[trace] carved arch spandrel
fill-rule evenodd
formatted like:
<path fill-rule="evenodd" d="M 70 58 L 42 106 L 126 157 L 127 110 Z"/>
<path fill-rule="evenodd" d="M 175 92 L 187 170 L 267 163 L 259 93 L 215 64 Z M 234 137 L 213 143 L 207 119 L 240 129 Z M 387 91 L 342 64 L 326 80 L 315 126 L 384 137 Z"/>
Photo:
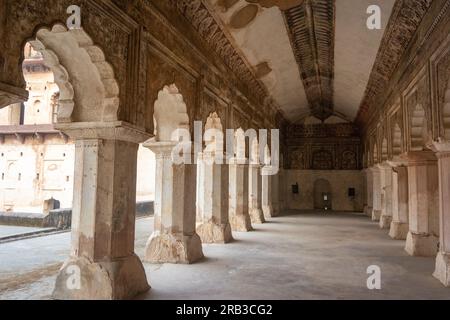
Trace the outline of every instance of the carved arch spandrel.
<path fill-rule="evenodd" d="M 69 30 L 61 24 L 57 24 L 50 28 L 40 28 L 29 42 L 35 50 L 40 52 L 44 58 L 44 62 L 54 73 L 56 83 L 60 90 L 60 106 L 58 110 L 58 123 L 77 122 L 117 121 L 118 117 L 118 111 L 120 102 L 119 95 L 119 87 L 110 64 L 106 62 L 104 53 L 99 47 L 94 45 L 92 40 L 83 29 Z"/>

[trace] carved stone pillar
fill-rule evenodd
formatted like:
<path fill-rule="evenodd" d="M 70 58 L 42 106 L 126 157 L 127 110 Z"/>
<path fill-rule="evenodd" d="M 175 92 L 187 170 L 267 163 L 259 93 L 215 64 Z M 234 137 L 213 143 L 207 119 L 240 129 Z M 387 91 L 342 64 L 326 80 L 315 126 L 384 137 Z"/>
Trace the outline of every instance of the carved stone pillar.
<path fill-rule="evenodd" d="M 380 219 L 381 214 L 382 210 L 381 193 L 381 173 L 380 168 L 376 167 L 371 168 L 373 180 L 372 178 L 373 184 L 372 192 L 373 196 L 373 201 L 372 220 L 375 221 L 379 221 Z"/>
<path fill-rule="evenodd" d="M 392 168 L 386 163 L 381 164 L 383 165 L 379 165 L 381 177 L 382 206 L 379 225 L 381 229 L 389 229 L 392 221 Z"/>
<path fill-rule="evenodd" d="M 137 153 L 139 143 L 149 138 L 150 136 L 125 123 L 115 122 L 106 124 L 78 123 L 61 125 L 57 127 L 74 139 L 76 148 L 75 155 L 75 163 L 71 255 L 64 264 L 57 278 L 53 296 L 57 299 L 99 299 L 103 300 L 118 299 L 128 299 L 149 289 L 144 268 L 140 260 L 134 252 L 135 230 Z"/>
<path fill-rule="evenodd" d="M 147 244 L 145 254 L 145 261 L 153 263 L 181 263 L 188 264 L 193 263 L 203 258 L 201 239 L 196 232 L 196 208 L 195 204 L 196 194 L 196 165 L 192 164 L 174 164 L 172 160 L 172 151 L 175 145 L 173 142 L 150 142 L 143 145 L 155 153 L 156 158 L 155 211 L 154 231 Z"/>
<path fill-rule="evenodd" d="M 203 243 L 228 243 L 233 240 L 232 235 L 231 226 L 229 222 L 228 212 L 229 190 L 228 186 L 229 180 L 229 171 L 227 165 L 214 163 L 215 155 L 211 153 L 204 152 L 198 156 L 199 162 L 198 168 L 200 172 L 198 182 L 199 186 L 198 190 L 201 195 L 198 199 L 197 210 L 197 216 L 199 220 L 197 224 L 197 231 Z"/>
<path fill-rule="evenodd" d="M 273 176 L 269 174 L 270 172 L 270 168 L 264 167 L 263 167 L 261 171 L 262 177 L 262 208 L 264 216 L 268 219 L 274 217 L 274 210 L 272 204 L 272 197 L 273 193 L 272 190 L 273 184 L 272 182 Z"/>
<path fill-rule="evenodd" d="M 286 208 L 286 184 L 285 171 L 283 167 L 283 161 L 279 162 L 281 163 L 279 174 L 279 186 L 278 190 L 279 202 L 279 208 L 281 214 Z"/>
<path fill-rule="evenodd" d="M 407 237 L 405 250 L 411 255 L 416 256 L 435 256 L 437 252 L 438 242 L 439 213 L 438 176 L 437 160 L 433 152 L 429 151 L 413 151 L 403 155 L 408 161 L 409 207 L 409 232 Z"/>
<path fill-rule="evenodd" d="M 280 181 L 279 172 L 278 173 L 272 176 L 271 181 L 272 184 L 271 189 L 272 202 L 273 216 L 274 217 L 278 216 L 280 213 L 279 192 L 279 185 Z"/>
<path fill-rule="evenodd" d="M 249 167 L 249 212 L 251 219 L 252 224 L 261 224 L 266 222 L 264 216 L 262 209 L 262 189 L 261 164 L 251 164 Z"/>
<path fill-rule="evenodd" d="M 439 228 L 440 240 L 439 251 L 436 258 L 436 263 L 435 270 L 433 275 L 447 287 L 450 287 L 450 142 L 435 142 L 434 147 L 438 160 L 439 192 L 440 230 Z"/>
<path fill-rule="evenodd" d="M 242 232 L 247 232 L 252 230 L 251 219 L 250 219 L 248 202 L 249 198 L 248 190 L 249 184 L 248 177 L 248 164 L 247 159 L 243 159 L 231 158 L 229 166 L 229 219 L 233 231 Z"/>
<path fill-rule="evenodd" d="M 373 169 L 369 168 L 365 170 L 366 174 L 366 188 L 367 206 L 365 209 L 365 213 L 368 217 L 372 217 L 373 209 Z"/>
<path fill-rule="evenodd" d="M 390 230 L 389 234 L 391 238 L 398 240 L 405 240 L 407 236 L 409 229 L 408 214 L 408 172 L 407 167 L 397 163 L 393 162 L 390 164 L 393 166 L 392 179 L 392 221 L 390 226 Z"/>

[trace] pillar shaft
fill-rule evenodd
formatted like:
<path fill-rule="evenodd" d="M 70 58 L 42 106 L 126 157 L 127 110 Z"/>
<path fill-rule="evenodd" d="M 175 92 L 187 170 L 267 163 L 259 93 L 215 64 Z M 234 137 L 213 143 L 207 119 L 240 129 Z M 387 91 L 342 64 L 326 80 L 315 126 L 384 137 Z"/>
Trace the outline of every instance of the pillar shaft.
<path fill-rule="evenodd" d="M 272 195 L 272 201 L 273 217 L 279 216 L 280 212 L 279 194 L 279 190 L 280 178 L 279 173 L 275 174 L 277 175 L 273 175 L 271 179 L 272 187 L 271 191 Z"/>
<path fill-rule="evenodd" d="M 196 165 L 192 164 L 175 164 L 172 160 L 172 151 L 175 144 L 160 142 L 144 144 L 156 154 L 155 212 L 154 231 L 147 244 L 145 256 L 145 261 L 153 263 L 193 263 L 203 258 L 201 240 L 196 231 L 196 208 L 195 203 L 196 193 L 192 191 L 196 189 Z"/>
<path fill-rule="evenodd" d="M 247 160 L 245 159 L 237 159 L 235 158 L 230 160 L 229 169 L 229 217 L 231 226 L 233 231 L 244 232 L 252 231 L 251 219 L 249 213 L 249 204 L 248 206 L 249 196 L 248 190 L 249 184 L 249 176 Z"/>
<path fill-rule="evenodd" d="M 269 169 L 264 167 L 263 169 L 262 167 L 262 205 L 263 213 L 266 219 L 268 219 L 274 217 L 275 215 L 272 203 L 272 199 L 273 191 L 272 193 L 273 184 L 272 182 L 273 176 L 268 173 Z"/>
<path fill-rule="evenodd" d="M 251 219 L 252 224 L 261 224 L 265 222 L 264 215 L 262 209 L 262 184 L 261 169 L 261 165 L 257 164 L 251 164 L 249 167 L 249 212 Z"/>
<path fill-rule="evenodd" d="M 436 258 L 436 267 L 433 275 L 443 284 L 448 287 L 450 287 L 450 144 L 449 142 L 443 143 L 444 142 L 439 143 L 435 142 L 435 148 L 437 152 L 438 164 L 439 188 L 439 233 L 440 237 L 439 246 L 439 251 Z"/>
<path fill-rule="evenodd" d="M 134 252 L 137 154 L 138 142 L 143 141 L 145 135 L 134 136 L 135 132 L 131 131 L 130 136 L 127 137 L 128 130 L 121 128 L 85 128 L 72 131 L 66 128 L 65 132 L 75 140 L 75 163 L 71 255 L 62 268 L 57 278 L 53 296 L 58 299 L 128 299 L 149 289 L 144 269 L 141 262 Z M 80 276 L 80 287 L 75 289 L 69 284 L 77 280 L 72 277 Z M 82 132 L 87 132 L 88 136 L 84 136 Z M 128 141 L 118 140 L 128 138 Z"/>
<path fill-rule="evenodd" d="M 438 215 L 439 210 L 438 203 L 438 173 L 437 162 L 433 152 L 429 151 L 411 152 L 407 153 L 408 161 L 409 207 L 409 231 L 407 238 L 405 250 L 411 255 L 418 256 L 435 256 L 437 252 L 438 238 Z"/>
<path fill-rule="evenodd" d="M 373 211 L 373 171 L 371 168 L 367 168 L 369 169 L 366 169 L 366 188 L 367 206 L 365 212 L 367 216 L 372 217 Z"/>
<path fill-rule="evenodd" d="M 397 166 L 393 169 L 392 176 L 392 220 L 389 234 L 391 238 L 399 240 L 405 240 L 409 229 L 408 214 L 408 172 L 407 167 L 403 166 Z"/>
<path fill-rule="evenodd" d="M 197 231 L 203 243 L 227 243 L 233 240 L 228 214 L 229 188 L 228 189 L 229 175 L 228 166 L 215 163 L 215 158 L 214 154 L 208 153 L 199 154 L 198 170 L 199 170 L 197 210 L 198 223 L 197 224 Z"/>
<path fill-rule="evenodd" d="M 382 209 L 381 194 L 381 173 L 379 168 L 375 167 L 373 169 L 372 167 L 373 183 L 373 188 L 372 192 L 373 196 L 373 201 L 372 220 L 375 221 L 379 221 L 380 219 Z"/>
<path fill-rule="evenodd" d="M 392 169 L 388 164 L 384 164 L 380 166 L 381 178 L 381 182 L 382 202 L 382 206 L 380 220 L 379 225 L 381 229 L 389 229 L 392 221 Z"/>

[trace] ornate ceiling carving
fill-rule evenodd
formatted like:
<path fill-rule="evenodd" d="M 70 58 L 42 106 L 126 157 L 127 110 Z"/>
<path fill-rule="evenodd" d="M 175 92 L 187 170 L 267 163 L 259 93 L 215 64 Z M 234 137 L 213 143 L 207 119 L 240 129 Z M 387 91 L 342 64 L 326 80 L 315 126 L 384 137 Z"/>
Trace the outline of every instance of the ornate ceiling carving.
<path fill-rule="evenodd" d="M 249 87 L 252 92 L 263 100 L 269 97 L 268 92 L 264 85 L 259 82 L 253 73 L 251 68 L 246 62 L 244 58 L 237 52 L 221 27 L 217 22 L 212 14 L 201 0 L 171 0 L 171 4 L 178 9 L 181 14 L 187 18 L 199 34 L 216 53 L 236 75 L 239 79 L 243 80 Z M 271 108 L 276 108 L 274 104 Z"/>
<path fill-rule="evenodd" d="M 333 91 L 334 69 L 334 45 L 335 5 L 334 0 L 305 0 L 303 4 L 284 11 L 286 22 L 295 56 L 298 63 L 311 111 L 314 116 L 324 121 L 333 114 Z"/>
<path fill-rule="evenodd" d="M 417 29 L 426 13 L 434 0 L 407 0 L 409 1 L 398 0 L 395 5 L 386 31 L 381 44 L 369 81 L 356 121 L 358 124 L 364 124 L 368 121 L 370 110 L 376 107 L 375 103 L 380 95 L 384 94 L 392 77 L 408 46 L 413 39 Z"/>

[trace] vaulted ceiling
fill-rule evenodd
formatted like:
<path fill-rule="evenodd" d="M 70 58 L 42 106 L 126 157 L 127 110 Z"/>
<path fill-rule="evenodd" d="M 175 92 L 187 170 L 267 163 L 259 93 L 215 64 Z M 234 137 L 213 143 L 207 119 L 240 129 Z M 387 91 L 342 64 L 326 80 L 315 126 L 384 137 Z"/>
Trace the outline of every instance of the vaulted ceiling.
<path fill-rule="evenodd" d="M 294 123 L 314 123 L 318 122 L 333 123 L 354 121 L 361 106 L 383 36 L 394 5 L 395 0 L 203 0 L 220 25 L 235 48 L 253 69 L 253 73 L 265 86 L 288 120 Z M 367 10 L 370 5 L 378 5 L 381 9 L 382 28 L 378 30 L 368 30 L 366 23 L 369 16 Z"/>

